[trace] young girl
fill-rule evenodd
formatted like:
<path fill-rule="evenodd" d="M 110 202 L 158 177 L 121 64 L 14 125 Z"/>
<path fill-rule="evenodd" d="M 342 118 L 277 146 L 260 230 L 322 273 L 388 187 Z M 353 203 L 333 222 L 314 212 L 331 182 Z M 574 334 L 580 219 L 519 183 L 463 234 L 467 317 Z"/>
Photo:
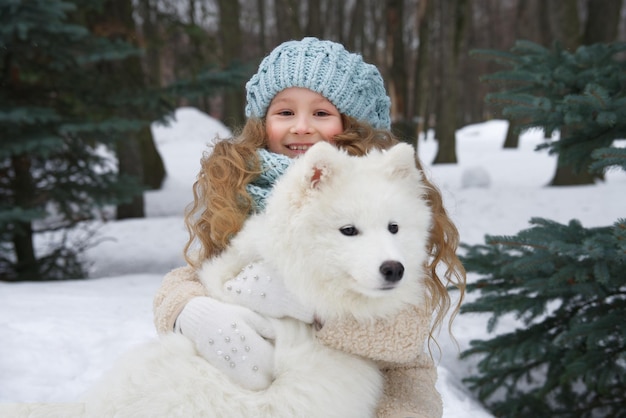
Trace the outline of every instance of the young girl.
<path fill-rule="evenodd" d="M 248 121 L 237 138 L 216 143 L 211 154 L 202 158 L 202 167 L 194 186 L 194 201 L 184 219 L 191 236 L 184 252 L 189 265 L 172 271 L 166 276 L 154 302 L 155 324 L 160 333 L 179 331 L 192 340 L 203 357 L 243 386 L 253 390 L 260 390 L 271 384 L 273 363 L 273 329 L 260 314 L 277 317 L 290 316 L 311 323 L 314 315 L 295 301 L 282 284 L 282 279 L 261 263 L 255 264 L 225 284 L 241 299 L 238 305 L 226 304 L 211 298 L 196 276 L 196 270 L 203 260 L 220 254 L 253 211 L 263 211 L 265 198 L 292 158 L 303 153 L 316 142 L 328 141 L 354 155 L 362 155 L 372 148 L 388 148 L 396 142 L 390 134 L 390 101 L 386 94 L 382 78 L 375 66 L 365 63 L 359 55 L 350 53 L 340 44 L 307 37 L 300 41 L 290 41 L 278 46 L 261 63 L 257 72 L 246 85 Z M 441 417 L 442 411 L 441 398 L 435 388 L 436 370 L 430 355 L 424 352 L 426 342 L 441 325 L 451 303 L 445 285 L 452 284 L 464 292 L 465 272 L 455 253 L 458 243 L 458 233 L 443 207 L 441 193 L 426 179 L 428 191 L 427 199 L 433 210 L 434 217 L 428 248 L 431 256 L 427 268 L 427 302 L 423 309 L 409 309 L 390 320 L 364 324 L 348 320 L 324 323 L 315 335 L 323 344 L 376 361 L 385 377 L 384 395 L 379 404 L 377 417 Z M 240 286 L 244 277 L 269 277 L 273 280 L 248 280 L 243 292 Z M 200 244 L 198 251 L 191 252 L 194 243 Z"/>

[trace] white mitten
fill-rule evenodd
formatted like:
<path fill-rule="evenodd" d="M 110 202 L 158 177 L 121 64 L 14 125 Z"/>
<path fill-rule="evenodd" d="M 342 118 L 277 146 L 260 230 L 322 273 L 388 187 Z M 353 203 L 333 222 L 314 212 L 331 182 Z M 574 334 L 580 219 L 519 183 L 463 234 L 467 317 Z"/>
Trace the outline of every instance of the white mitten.
<path fill-rule="evenodd" d="M 234 278 L 225 282 L 224 289 L 231 296 L 234 303 L 247 307 L 263 315 L 276 318 L 291 317 L 310 324 L 314 319 L 314 310 L 301 304 L 296 298 L 285 286 L 281 277 L 265 263 L 261 262 L 256 262 L 248 265 Z"/>
<path fill-rule="evenodd" d="M 271 341 L 275 339 L 274 329 L 269 321 L 251 310 L 244 307 L 226 303 L 207 297 L 197 297 L 190 300 L 178 317 L 175 326 L 175 330 L 180 332 L 194 342 L 198 351 L 209 363 L 223 372 L 236 383 L 247 389 L 254 390 L 261 390 L 267 388 L 273 380 L 274 358 L 274 347 Z"/>

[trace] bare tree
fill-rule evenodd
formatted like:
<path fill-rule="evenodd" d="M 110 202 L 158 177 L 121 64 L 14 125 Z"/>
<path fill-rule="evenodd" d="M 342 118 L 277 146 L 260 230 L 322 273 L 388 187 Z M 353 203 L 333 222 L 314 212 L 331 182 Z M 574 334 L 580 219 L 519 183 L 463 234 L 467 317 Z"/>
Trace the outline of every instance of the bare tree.
<path fill-rule="evenodd" d="M 308 16 L 305 35 L 310 36 L 321 37 L 323 32 L 322 33 L 321 8 L 322 4 L 321 0 L 308 0 L 308 7 L 307 16 Z"/>
<path fill-rule="evenodd" d="M 482 100 L 491 87 L 478 81 L 481 75 L 495 71 L 497 65 L 468 57 L 469 50 L 478 48 L 509 49 L 516 39 L 528 39 L 549 47 L 557 39 L 572 49 L 578 45 L 613 38 L 619 20 L 622 0 L 430 0 L 352 0 L 348 2 L 328 0 L 243 0 L 233 1 L 185 0 L 186 7 L 182 9 L 156 0 L 135 0 L 143 21 L 147 9 L 158 4 L 185 16 L 168 15 L 168 22 L 155 21 L 158 27 L 150 27 L 152 20 L 146 21 L 142 27 L 147 49 L 145 64 L 151 74 L 157 74 L 156 57 L 148 58 L 154 51 L 149 50 L 151 34 L 155 32 L 168 41 L 175 41 L 161 49 L 161 80 L 193 76 L 201 66 L 214 62 L 224 65 L 234 59 L 247 60 L 259 58 L 280 42 L 305 36 L 315 36 L 343 43 L 350 50 L 362 54 L 365 60 L 378 66 L 384 76 L 393 104 L 393 120 L 411 122 L 416 118 L 421 124 L 420 133 L 434 125 L 439 144 L 436 162 L 456 162 L 454 133 L 458 126 L 500 116 Z M 223 118 L 230 124 L 239 120 L 242 107 L 232 95 L 225 97 L 223 114 L 213 112 L 214 116 Z M 211 102 L 191 102 L 203 110 L 211 111 Z M 505 142 L 506 146 L 516 147 L 517 135 L 510 135 Z M 246 14 L 235 23 L 237 4 Z M 214 13 L 216 5 L 221 9 Z"/>
<path fill-rule="evenodd" d="M 574 0 L 568 0 L 561 2 L 550 1 L 550 15 L 555 39 L 559 41 L 568 49 L 573 51 L 581 45 L 583 41 L 587 44 L 599 42 L 609 42 L 614 41 L 618 33 L 619 17 L 621 13 L 622 0 L 608 0 L 586 1 L 586 9 L 582 11 L 587 17 L 587 22 L 583 33 L 581 29 L 582 25 L 579 18 L 578 3 Z M 564 163 L 562 155 L 558 154 L 558 166 L 550 184 L 556 186 L 587 184 L 593 184 L 597 177 L 585 170 L 581 171 L 574 170 L 569 164 Z M 562 128 L 560 135 L 568 135 Z"/>
<path fill-rule="evenodd" d="M 434 0 L 423 0 L 419 2 L 419 8 L 416 16 L 418 28 L 419 45 L 415 70 L 414 98 L 415 102 L 415 113 L 418 117 L 418 133 L 428 131 L 429 110 L 429 106 L 432 102 L 429 98 L 430 85 L 429 81 L 431 69 L 431 60 L 429 59 L 430 51 L 430 33 L 432 29 L 430 24 L 434 14 Z"/>
<path fill-rule="evenodd" d="M 466 26 L 471 10 L 469 0 L 442 0 L 439 4 L 441 44 L 440 87 L 440 98 L 438 106 L 436 125 L 436 137 L 438 141 L 438 152 L 433 163 L 457 163 L 456 149 L 457 111 L 457 102 L 459 85 L 458 80 L 459 70 L 458 65 L 460 52 Z"/>
<path fill-rule="evenodd" d="M 144 128 L 134 134 L 130 134 L 126 140 L 118 142 L 117 155 L 120 174 L 134 177 L 142 184 L 150 185 L 155 188 L 159 188 L 165 175 L 164 165 L 154 143 L 149 126 Z M 90 25 L 95 32 L 104 30 L 102 34 L 112 39 L 121 39 L 132 44 L 137 44 L 137 30 L 132 16 L 133 8 L 130 0 L 108 0 L 104 2 L 102 12 L 92 16 L 90 20 Z M 124 90 L 146 85 L 146 79 L 139 57 L 129 57 L 124 64 L 124 71 L 114 68 L 108 68 L 104 70 L 117 74 L 119 88 Z M 144 202 L 143 195 L 139 194 L 130 202 L 117 205 L 117 219 L 144 217 Z"/>
<path fill-rule="evenodd" d="M 257 0 L 257 9 L 259 16 L 258 15 L 259 27 L 259 47 L 263 54 L 267 49 L 266 40 L 267 36 L 266 31 L 266 13 L 265 15 L 266 7 L 266 0 Z"/>
<path fill-rule="evenodd" d="M 520 39 L 529 40 L 548 47 L 551 41 L 550 25 L 550 21 L 548 9 L 548 3 L 544 0 L 519 0 L 515 11 L 514 20 L 514 31 L 516 39 Z M 518 147 L 520 134 L 515 121 L 509 119 L 509 124 L 505 138 L 503 148 L 514 149 Z"/>
<path fill-rule="evenodd" d="M 581 24 L 579 16 L 578 5 L 576 0 L 566 0 L 562 1 L 549 1 L 549 10 L 551 26 L 554 39 L 560 42 L 564 48 L 573 52 L 581 45 L 582 37 Z M 564 186 L 569 185 L 592 184 L 595 182 L 595 176 L 585 170 L 581 171 L 576 170 L 569 164 L 565 162 L 561 152 L 557 158 L 558 162 L 556 171 L 550 183 L 553 186 Z M 567 131 L 561 129 L 560 135 L 563 136 L 567 135 Z M 589 39 L 593 39 L 593 35 L 590 33 L 586 35 Z M 604 0 L 596 2 L 599 3 L 609 3 Z M 598 27 L 592 24 L 587 27 L 593 27 Z"/>
<path fill-rule="evenodd" d="M 587 0 L 587 19 L 584 31 L 582 37 L 582 44 L 587 45 L 602 42 L 614 42 L 618 37 L 618 29 L 620 21 L 623 0 L 594 0 L 596 1 Z"/>
<path fill-rule="evenodd" d="M 219 14 L 219 36 L 221 47 L 221 57 L 223 66 L 229 66 L 240 61 L 242 56 L 242 32 L 240 26 L 240 9 L 238 1 L 226 0 L 218 0 Z M 225 121 L 228 126 L 235 127 L 243 125 L 244 119 L 244 97 L 242 91 L 230 91 L 224 94 L 224 114 L 227 119 Z"/>
<path fill-rule="evenodd" d="M 300 2 L 293 0 L 275 0 L 275 9 L 276 25 L 278 40 L 277 38 L 278 43 L 292 39 L 298 39 L 302 37 L 302 29 L 299 20 L 299 10 Z"/>
<path fill-rule="evenodd" d="M 387 24 L 385 49 L 386 65 L 388 75 L 387 80 L 388 90 L 393 104 L 391 117 L 392 121 L 404 120 L 405 116 L 407 99 L 407 79 L 405 57 L 405 48 L 403 38 L 403 0 L 386 0 L 386 12 Z"/>
<path fill-rule="evenodd" d="M 159 32 L 156 4 L 154 0 L 139 0 L 136 6 L 137 13 L 141 18 L 142 24 L 140 28 L 142 37 L 142 42 L 146 51 L 144 61 L 145 71 L 146 75 L 150 80 L 151 84 L 158 86 L 162 85 L 164 80 L 162 78 L 160 58 L 160 46 L 162 42 Z"/>
<path fill-rule="evenodd" d="M 408 87 L 409 83 L 407 67 L 408 63 L 404 39 L 404 21 L 403 17 L 405 12 L 403 0 L 386 0 L 386 35 L 385 50 L 387 82 L 388 91 L 392 102 L 391 118 L 393 130 L 399 138 L 409 142 L 416 142 L 416 127 L 408 114 L 409 110 L 408 99 Z"/>
<path fill-rule="evenodd" d="M 364 0 L 356 0 L 352 9 L 349 29 L 346 40 L 346 45 L 350 50 L 359 51 L 363 49 L 364 45 L 364 35 L 366 20 Z"/>

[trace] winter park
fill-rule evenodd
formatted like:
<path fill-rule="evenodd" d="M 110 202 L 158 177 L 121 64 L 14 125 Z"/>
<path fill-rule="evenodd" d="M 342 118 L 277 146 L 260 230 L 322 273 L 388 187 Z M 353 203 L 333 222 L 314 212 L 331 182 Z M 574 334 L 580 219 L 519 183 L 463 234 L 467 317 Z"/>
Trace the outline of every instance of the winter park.
<path fill-rule="evenodd" d="M 626 1 L 485 0 L 326 1 L 10 0 L 0 6 L 0 417 L 161 417 L 354 418 L 626 417 L 626 193 Z"/>
<path fill-rule="evenodd" d="M 185 108 L 177 110 L 176 121 L 170 126 L 153 126 L 156 141 L 170 174 L 163 189 L 146 195 L 148 214 L 147 219 L 110 222 L 102 225 L 98 233 L 104 240 L 86 253 L 91 275 L 91 279 L 52 283 L 0 283 L 0 327 L 4 336 L 0 351 L 0 402 L 69 402 L 77 398 L 119 355 L 132 346 L 156 337 L 152 319 L 152 299 L 164 273 L 183 264 L 181 249 L 186 239 L 181 214 L 190 197 L 189 187 L 197 171 L 198 157 L 214 136 L 224 136 L 229 132 L 221 123 L 194 109 Z M 481 243 L 485 232 L 495 235 L 507 235 L 526 228 L 531 217 L 539 216 L 563 223 L 575 218 L 587 227 L 600 226 L 620 217 L 626 203 L 621 192 L 626 185 L 626 174 L 619 172 L 609 172 L 605 183 L 583 187 L 549 188 L 545 184 L 555 167 L 555 158 L 533 150 L 543 140 L 541 132 L 531 132 L 522 136 L 519 150 L 503 150 L 501 145 L 508 128 L 503 120 L 463 127 L 458 133 L 460 165 L 428 166 L 426 170 L 444 192 L 447 206 L 459 228 L 464 243 Z M 460 361 L 454 344 L 442 333 L 437 387 L 443 396 L 445 417 L 490 417 L 462 384 L 461 379 L 469 375 L 474 366 L 472 361 Z M 457 317 L 453 331 L 462 351 L 466 349 L 470 340 L 486 337 L 487 315 L 465 314 Z M 419 143 L 419 156 L 424 161 L 431 160 L 436 148 L 435 140 L 424 138 Z M 500 322 L 499 329 L 518 326 L 516 318 L 506 318 Z"/>

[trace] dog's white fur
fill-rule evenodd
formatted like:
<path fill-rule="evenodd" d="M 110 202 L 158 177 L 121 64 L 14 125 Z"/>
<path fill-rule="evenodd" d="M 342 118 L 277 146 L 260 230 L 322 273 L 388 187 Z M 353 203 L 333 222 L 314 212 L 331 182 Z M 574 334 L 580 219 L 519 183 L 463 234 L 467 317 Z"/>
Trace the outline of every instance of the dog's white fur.
<path fill-rule="evenodd" d="M 200 276 L 212 296 L 228 301 L 229 297 L 222 284 L 251 262 L 263 260 L 284 278 L 286 286 L 302 303 L 313 307 L 320 321 L 352 316 L 362 322 L 394 315 L 409 304 L 418 305 L 423 298 L 423 268 L 432 212 L 423 198 L 424 187 L 414 161 L 414 148 L 402 143 L 385 152 L 373 151 L 365 157 L 351 157 L 327 143 L 318 143 L 293 164 L 274 187 L 265 212 L 251 217 L 226 251 L 203 265 Z M 242 389 L 198 355 L 192 343 L 182 336 L 173 334 L 135 350 L 121 359 L 112 371 L 85 398 L 87 415 L 126 417 L 285 417 L 374 417 L 383 384 L 381 374 L 373 362 L 329 348 L 316 341 L 311 326 L 293 319 L 271 319 L 276 332 L 275 351 L 275 380 L 268 389 L 257 392 Z M 386 280 L 381 271 L 383 264 L 397 267 L 400 262 L 404 268 L 401 280 Z"/>

